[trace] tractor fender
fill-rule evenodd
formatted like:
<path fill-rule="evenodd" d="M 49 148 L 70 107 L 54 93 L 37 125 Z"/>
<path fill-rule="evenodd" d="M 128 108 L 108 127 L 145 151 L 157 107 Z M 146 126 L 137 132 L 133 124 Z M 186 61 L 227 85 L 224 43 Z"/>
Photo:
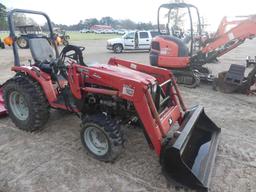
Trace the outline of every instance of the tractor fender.
<path fill-rule="evenodd" d="M 28 76 L 29 76 L 40 84 L 49 103 L 50 104 L 58 99 L 57 98 L 57 97 L 54 89 L 52 85 L 52 81 L 50 75 L 42 71 L 38 68 L 34 66 L 15 66 L 10 70 L 17 72 L 15 73 L 19 72 L 23 73 Z"/>

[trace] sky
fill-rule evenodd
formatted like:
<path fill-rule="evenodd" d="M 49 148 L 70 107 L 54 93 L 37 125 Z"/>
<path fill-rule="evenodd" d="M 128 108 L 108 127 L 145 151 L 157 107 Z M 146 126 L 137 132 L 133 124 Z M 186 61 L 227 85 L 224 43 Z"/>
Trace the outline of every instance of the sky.
<path fill-rule="evenodd" d="M 98 19 L 105 16 L 110 16 L 116 19 L 130 19 L 137 22 L 148 22 L 150 21 L 155 24 L 157 19 L 157 9 L 161 4 L 170 2 L 170 0 L 74 0 L 70 1 L 66 0 L 0 0 L 0 2 L 10 8 L 20 8 L 29 9 L 46 12 L 54 23 L 63 24 L 75 24 L 84 19 L 96 17 Z M 230 0 L 185 0 L 185 2 L 193 4 L 198 7 L 201 16 L 205 18 L 207 23 L 210 24 L 209 29 L 212 30 L 217 29 L 219 23 L 223 16 L 228 16 L 245 15 L 256 14 L 256 1 L 252 0 L 238 0 L 234 1 Z"/>

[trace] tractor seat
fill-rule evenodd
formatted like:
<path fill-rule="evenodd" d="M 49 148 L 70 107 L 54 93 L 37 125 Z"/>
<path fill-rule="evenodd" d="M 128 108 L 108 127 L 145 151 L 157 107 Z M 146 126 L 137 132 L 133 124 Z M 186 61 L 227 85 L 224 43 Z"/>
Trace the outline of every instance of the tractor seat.
<path fill-rule="evenodd" d="M 29 45 L 32 56 L 35 62 L 35 65 L 45 72 L 51 74 L 52 70 L 51 65 L 50 67 L 50 62 L 55 59 L 55 54 L 52 47 L 49 42 L 46 38 L 31 38 L 33 39 L 29 39 Z"/>

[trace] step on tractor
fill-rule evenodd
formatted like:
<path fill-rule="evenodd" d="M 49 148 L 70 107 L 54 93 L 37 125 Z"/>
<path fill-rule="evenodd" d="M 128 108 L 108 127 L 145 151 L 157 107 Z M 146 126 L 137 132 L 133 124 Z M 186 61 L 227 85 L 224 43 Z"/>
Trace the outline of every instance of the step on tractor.
<path fill-rule="evenodd" d="M 65 110 L 75 113 L 81 120 L 81 140 L 88 154 L 99 160 L 106 162 L 112 162 L 117 159 L 123 149 L 124 139 L 123 126 L 138 119 L 150 148 L 159 156 L 162 169 L 166 176 L 192 188 L 203 190 L 208 189 L 213 168 L 219 139 L 220 129 L 205 113 L 203 106 L 197 106 L 190 109 L 186 108 L 172 73 L 168 70 L 115 58 L 111 58 L 107 64 L 86 64 L 83 60 L 83 48 L 67 44 L 59 54 L 55 41 L 50 19 L 45 13 L 27 10 L 15 9 L 8 13 L 8 19 L 10 30 L 10 36 L 13 40 L 13 49 L 15 65 L 11 68 L 16 74 L 4 83 L 3 88 L 4 101 L 10 117 L 17 127 L 26 131 L 35 131 L 44 126 L 49 117 L 51 108 Z M 24 13 L 42 15 L 46 18 L 49 28 L 52 45 L 44 38 L 29 39 L 29 47 L 33 60 L 29 65 L 21 65 L 18 48 L 15 42 L 16 38 L 13 17 L 14 13 Z"/>
<path fill-rule="evenodd" d="M 180 84 L 184 84 L 188 87 L 197 87 L 200 83 L 202 81 L 212 82 L 215 78 L 207 68 L 203 66 L 207 63 L 212 63 L 217 61 L 217 58 L 221 56 L 240 45 L 247 39 L 251 39 L 255 37 L 256 31 L 256 15 L 241 17 L 231 21 L 224 17 L 221 22 L 216 33 L 211 36 L 203 30 L 205 25 L 201 20 L 198 9 L 194 5 L 183 3 L 172 3 L 161 5 L 158 10 L 158 30 L 161 34 L 153 39 L 151 44 L 150 59 L 151 65 L 171 69 Z"/>

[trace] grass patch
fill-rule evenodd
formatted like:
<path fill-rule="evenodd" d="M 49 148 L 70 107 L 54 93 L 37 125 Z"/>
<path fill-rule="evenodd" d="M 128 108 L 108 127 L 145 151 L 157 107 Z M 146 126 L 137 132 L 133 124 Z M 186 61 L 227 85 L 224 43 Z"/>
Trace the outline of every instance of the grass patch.
<path fill-rule="evenodd" d="M 0 36 L 1 40 L 2 40 L 10 34 L 7 32 L 0 32 Z"/>
<path fill-rule="evenodd" d="M 72 32 L 67 32 L 67 35 L 69 35 L 71 39 L 69 40 L 74 41 L 91 40 L 106 40 L 112 38 L 121 37 L 121 35 L 113 34 L 102 34 L 88 33 Z M 7 37 L 10 34 L 7 32 L 0 32 L 0 37 L 3 41 L 3 38 Z"/>
<path fill-rule="evenodd" d="M 70 37 L 72 42 L 73 41 L 90 40 L 106 40 L 112 38 L 121 37 L 121 35 L 113 34 L 102 34 L 88 33 L 72 32 L 67 32 L 67 33 Z"/>

